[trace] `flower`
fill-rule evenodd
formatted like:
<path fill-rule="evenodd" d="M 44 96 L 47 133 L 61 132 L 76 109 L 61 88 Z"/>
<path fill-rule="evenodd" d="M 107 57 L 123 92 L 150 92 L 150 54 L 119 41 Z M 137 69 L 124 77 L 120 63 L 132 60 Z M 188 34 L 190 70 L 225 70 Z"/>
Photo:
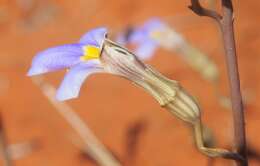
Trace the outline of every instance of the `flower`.
<path fill-rule="evenodd" d="M 137 56 L 125 48 L 110 40 L 106 37 L 107 30 L 104 28 L 97 28 L 85 34 L 78 43 L 64 45 L 48 49 L 37 54 L 33 60 L 32 65 L 28 73 L 29 76 L 37 75 L 62 69 L 69 69 L 69 70 L 57 91 L 57 99 L 62 101 L 78 97 L 82 85 L 85 79 L 91 74 L 99 72 L 109 73 L 115 75 L 123 77 L 133 82 L 137 85 L 143 88 L 155 98 L 159 102 L 161 106 L 169 110 L 182 120 L 192 123 L 196 121 L 200 115 L 200 110 L 196 103 L 181 87 L 177 81 L 170 80 L 139 60 Z"/>
<path fill-rule="evenodd" d="M 123 44 L 128 44 L 126 43 L 132 44 L 136 46 L 136 48 L 135 52 L 138 57 L 143 60 L 146 60 L 151 58 L 158 47 L 161 46 L 168 48 L 173 48 L 177 45 L 183 41 L 182 37 L 176 32 L 168 27 L 168 25 L 158 18 L 152 18 L 146 22 L 141 26 L 134 28 L 133 29 L 129 35 L 129 33 L 125 33 L 125 35 L 119 34 L 118 39 L 119 42 Z"/>
<path fill-rule="evenodd" d="M 57 99 L 62 101 L 65 100 L 78 97 L 81 86 L 86 78 L 91 74 L 103 71 L 99 58 L 103 41 L 105 36 L 107 32 L 106 28 L 101 27 L 90 31 L 81 37 L 78 43 L 61 45 L 56 47 L 50 48 L 39 53 L 33 59 L 31 67 L 27 75 L 30 76 L 51 72 L 63 69 L 68 69 L 68 73 L 66 74 L 64 79 L 59 88 L 56 95 Z"/>
<path fill-rule="evenodd" d="M 121 34 L 119 36 L 117 41 L 121 43 L 119 44 L 126 44 L 128 43 L 137 46 L 135 53 L 139 58 L 144 60 L 149 59 L 153 56 L 156 49 L 159 46 L 157 41 L 153 39 L 153 33 L 154 35 L 156 31 L 160 31 L 163 26 L 163 25 L 160 20 L 156 19 L 152 19 L 154 20 L 150 20 L 147 22 L 142 26 L 134 28 L 134 29 L 129 36 L 129 33 Z"/>

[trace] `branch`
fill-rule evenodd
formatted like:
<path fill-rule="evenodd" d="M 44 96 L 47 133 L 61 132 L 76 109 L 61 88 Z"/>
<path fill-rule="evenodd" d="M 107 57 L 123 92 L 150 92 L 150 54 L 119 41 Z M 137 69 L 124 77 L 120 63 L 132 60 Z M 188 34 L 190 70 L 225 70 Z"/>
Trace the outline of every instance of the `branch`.
<path fill-rule="evenodd" d="M 233 22 L 233 10 L 232 1 L 230 0 L 222 0 L 223 18 L 221 21 L 221 27 L 223 38 L 226 57 L 226 63 L 228 71 L 229 81 L 230 93 L 231 95 L 233 119 L 234 127 L 234 147 L 238 154 L 239 154 L 247 161 L 246 134 L 245 131 L 245 125 L 244 110 L 242 101 L 242 97 L 240 87 L 240 83 L 238 67 L 236 51 Z M 237 162 L 237 166 L 246 166 L 249 164 L 246 162 L 244 163 Z"/>
<path fill-rule="evenodd" d="M 200 16 L 207 16 L 217 21 L 222 31 L 222 35 L 224 43 L 226 62 L 227 67 L 228 71 L 229 83 L 231 97 L 232 105 L 232 110 L 234 125 L 234 146 L 235 150 L 239 155 L 243 157 L 243 162 L 239 161 L 235 162 L 237 166 L 247 166 L 248 164 L 247 154 L 246 141 L 245 125 L 244 110 L 242 102 L 242 98 L 240 88 L 240 82 L 238 68 L 236 50 L 234 34 L 233 19 L 233 9 L 232 0 L 222 0 L 223 17 L 215 11 L 203 8 L 200 4 L 199 0 L 191 0 L 191 4 L 192 4 L 189 8 L 194 12 Z"/>

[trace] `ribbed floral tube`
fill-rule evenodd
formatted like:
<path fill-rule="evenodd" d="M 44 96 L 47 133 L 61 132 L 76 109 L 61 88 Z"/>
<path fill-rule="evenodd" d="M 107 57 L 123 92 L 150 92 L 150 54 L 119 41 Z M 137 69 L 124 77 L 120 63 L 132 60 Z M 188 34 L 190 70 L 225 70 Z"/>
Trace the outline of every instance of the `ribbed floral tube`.
<path fill-rule="evenodd" d="M 102 48 L 101 54 L 100 58 L 105 71 L 113 74 L 121 76 L 131 81 L 135 84 L 142 88 L 154 97 L 159 103 L 163 107 L 183 121 L 187 122 L 193 126 L 197 146 L 200 151 L 210 157 L 222 157 L 237 160 L 241 160 L 240 156 L 227 150 L 221 149 L 208 148 L 204 146 L 201 118 L 200 110 L 199 106 L 195 100 L 185 91 L 177 81 L 171 80 L 167 78 L 138 59 L 135 55 L 124 48 L 106 38 L 105 39 Z"/>
<path fill-rule="evenodd" d="M 101 55 L 101 60 L 103 63 L 105 70 L 113 74 L 119 75 L 126 78 L 131 80 L 137 85 L 143 88 L 155 98 L 159 102 L 161 106 L 167 109 L 174 114 L 179 118 L 187 122 L 193 123 L 199 118 L 200 114 L 199 108 L 191 96 L 186 93 L 177 81 L 170 80 L 162 75 L 158 72 L 147 65 L 146 65 L 136 58 L 136 56 L 130 52 L 107 39 L 106 39 L 104 44 L 103 51 L 103 55 Z"/>

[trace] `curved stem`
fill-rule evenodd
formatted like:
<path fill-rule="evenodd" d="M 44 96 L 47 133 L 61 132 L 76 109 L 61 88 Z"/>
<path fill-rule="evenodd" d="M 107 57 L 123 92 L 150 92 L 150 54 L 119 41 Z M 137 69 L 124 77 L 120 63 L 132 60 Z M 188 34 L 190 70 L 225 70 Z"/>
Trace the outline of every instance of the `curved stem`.
<path fill-rule="evenodd" d="M 216 148 L 210 148 L 206 147 L 204 143 L 203 134 L 202 125 L 200 119 L 193 124 L 194 129 L 195 141 L 196 139 L 196 144 L 199 150 L 204 154 L 210 157 L 221 157 L 223 158 L 230 159 L 238 161 L 243 161 L 243 159 L 239 154 L 228 151 L 228 150 Z"/>

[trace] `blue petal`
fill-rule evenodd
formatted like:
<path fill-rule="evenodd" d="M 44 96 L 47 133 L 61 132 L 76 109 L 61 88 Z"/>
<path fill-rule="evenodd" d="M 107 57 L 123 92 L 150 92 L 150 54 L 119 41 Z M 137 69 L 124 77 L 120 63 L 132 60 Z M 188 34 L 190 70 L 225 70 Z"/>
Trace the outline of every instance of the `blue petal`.
<path fill-rule="evenodd" d="M 153 31 L 162 29 L 167 25 L 158 18 L 153 18 L 149 20 L 144 24 L 143 29 L 146 31 Z"/>
<path fill-rule="evenodd" d="M 61 69 L 67 68 L 73 66 L 78 63 L 79 63 L 80 59 L 79 57 L 83 54 L 82 45 L 78 44 L 66 44 L 68 45 L 64 45 L 56 47 L 50 48 L 39 53 L 35 56 L 32 62 L 31 68 L 27 74 L 29 76 L 41 74 L 48 72 L 55 71 Z"/>
<path fill-rule="evenodd" d="M 57 92 L 56 98 L 61 101 L 62 101 L 78 97 L 80 90 L 81 87 L 84 81 L 89 75 L 93 73 L 101 72 L 103 71 L 101 67 L 100 68 L 100 64 L 99 60 L 91 60 L 84 63 L 82 63 L 73 67 L 66 75 Z"/>
<path fill-rule="evenodd" d="M 117 43 L 124 46 L 128 43 L 126 42 L 128 42 L 124 33 L 120 33 L 117 37 L 116 39 L 116 43 Z"/>
<path fill-rule="evenodd" d="M 136 28 L 130 36 L 129 39 L 130 43 L 134 44 L 138 44 L 142 43 L 147 40 L 154 41 L 150 36 L 151 33 L 155 31 L 159 31 L 163 29 L 166 25 L 159 19 L 158 18 L 154 18 L 145 22 L 144 25 L 141 26 Z"/>
<path fill-rule="evenodd" d="M 107 32 L 107 29 L 103 27 L 99 27 L 101 28 L 97 28 L 92 30 L 88 32 L 84 35 L 81 38 L 79 42 L 80 43 L 84 44 L 93 45 L 99 47 L 102 43 Z"/>
<path fill-rule="evenodd" d="M 148 39 L 149 36 L 148 35 L 144 30 L 140 29 L 137 29 L 133 31 L 129 38 L 129 42 L 133 44 L 138 44 Z"/>
<path fill-rule="evenodd" d="M 148 60 L 153 57 L 155 51 L 158 46 L 156 43 L 157 42 L 147 41 L 145 42 L 144 42 L 138 46 L 135 52 L 138 58 L 140 58 L 142 60 Z"/>

